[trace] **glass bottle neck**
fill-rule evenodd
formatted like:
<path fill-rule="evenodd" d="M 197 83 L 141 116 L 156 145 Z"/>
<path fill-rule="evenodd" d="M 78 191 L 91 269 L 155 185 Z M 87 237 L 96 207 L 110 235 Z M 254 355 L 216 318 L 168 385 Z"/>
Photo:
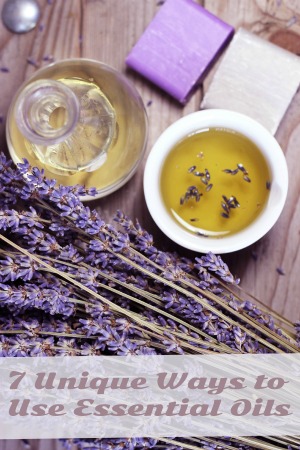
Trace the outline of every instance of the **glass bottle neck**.
<path fill-rule="evenodd" d="M 80 115 L 80 106 L 79 101 L 74 92 L 67 86 L 59 81 L 42 79 L 29 84 L 18 98 L 15 108 L 16 113 L 16 121 L 20 130 L 25 137 L 31 142 L 38 145 L 51 145 L 61 143 L 72 134 L 78 122 Z"/>

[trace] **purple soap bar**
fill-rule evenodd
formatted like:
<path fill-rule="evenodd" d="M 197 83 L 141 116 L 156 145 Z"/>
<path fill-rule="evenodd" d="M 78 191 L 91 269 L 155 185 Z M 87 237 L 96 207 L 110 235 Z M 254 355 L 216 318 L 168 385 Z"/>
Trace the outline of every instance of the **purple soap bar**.
<path fill-rule="evenodd" d="M 179 101 L 185 103 L 194 86 L 202 80 L 208 68 L 213 61 L 233 35 L 234 28 L 210 13 L 192 0 L 167 0 L 162 6 L 126 59 L 127 65 L 143 75 Z"/>

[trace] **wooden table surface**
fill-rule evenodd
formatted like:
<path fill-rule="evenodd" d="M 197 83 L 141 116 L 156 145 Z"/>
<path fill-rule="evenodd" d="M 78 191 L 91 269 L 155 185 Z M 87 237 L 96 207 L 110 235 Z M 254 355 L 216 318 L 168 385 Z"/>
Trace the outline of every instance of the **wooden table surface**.
<path fill-rule="evenodd" d="M 5 150 L 5 117 L 14 93 L 21 83 L 40 67 L 48 64 L 43 60 L 52 57 L 56 60 L 72 57 L 84 57 L 102 61 L 123 72 L 133 82 L 140 93 L 147 108 L 149 123 L 148 151 L 164 129 L 179 118 L 198 109 L 203 96 L 219 63 L 216 63 L 206 78 L 204 84 L 193 96 L 184 108 L 141 77 L 125 68 L 125 57 L 159 9 L 162 2 L 155 0 L 39 0 L 42 11 L 39 26 L 29 33 L 21 35 L 12 34 L 0 23 L 0 42 L 1 54 L 0 67 L 7 67 L 10 73 L 0 72 L 0 138 L 1 148 Z M 224 257 L 234 274 L 240 277 L 242 286 L 278 312 L 293 320 L 300 320 L 300 275 L 300 177 L 299 172 L 300 148 L 300 93 L 298 91 L 283 119 L 276 136 L 286 156 L 289 170 L 290 184 L 286 206 L 278 222 L 266 236 L 251 247 Z M 198 0 L 201 5 L 238 29 L 241 25 L 248 30 L 300 56 L 300 0 Z M 128 184 L 111 196 L 93 203 L 105 218 L 110 219 L 116 209 L 122 209 L 127 215 L 138 218 L 142 225 L 154 234 L 156 243 L 162 247 L 172 248 L 173 244 L 160 233 L 150 217 L 145 204 L 142 186 L 144 160 L 135 176 Z M 31 442 L 33 450 L 61 448 L 55 441 L 35 441 Z M 0 441 L 0 450 L 12 450 L 24 448 L 20 441 Z M 178 250 L 183 254 L 187 253 L 182 248 Z M 0 0 L 1 9 L 5 0 Z"/>

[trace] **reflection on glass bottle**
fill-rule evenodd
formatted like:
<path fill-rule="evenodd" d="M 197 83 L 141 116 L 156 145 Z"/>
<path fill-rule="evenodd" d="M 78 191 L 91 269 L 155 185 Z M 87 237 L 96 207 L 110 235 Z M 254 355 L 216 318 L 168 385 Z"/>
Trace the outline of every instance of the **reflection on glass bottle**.
<path fill-rule="evenodd" d="M 13 160 L 17 163 L 25 157 L 31 164 L 44 168 L 47 176 L 54 177 L 62 184 L 82 184 L 88 187 L 97 187 L 100 197 L 115 190 L 127 181 L 134 172 L 145 148 L 147 129 L 147 121 L 144 106 L 135 88 L 119 73 L 105 65 L 94 61 L 77 59 L 61 61 L 40 70 L 18 91 L 9 111 L 7 126 L 7 141 Z"/>

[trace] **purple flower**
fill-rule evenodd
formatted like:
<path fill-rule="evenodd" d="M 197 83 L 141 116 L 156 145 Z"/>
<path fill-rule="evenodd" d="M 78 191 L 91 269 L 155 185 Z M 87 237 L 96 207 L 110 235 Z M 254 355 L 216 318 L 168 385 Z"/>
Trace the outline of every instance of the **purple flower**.
<path fill-rule="evenodd" d="M 44 169 L 40 169 L 36 167 L 32 167 L 30 172 L 27 173 L 27 177 L 30 183 L 37 185 L 40 185 L 44 180 Z"/>
<path fill-rule="evenodd" d="M 103 320 L 100 316 L 97 320 L 96 318 L 78 319 L 81 324 L 81 329 L 85 332 L 87 336 L 98 335 L 103 331 Z"/>
<path fill-rule="evenodd" d="M 104 345 L 98 342 L 89 343 L 85 342 L 81 347 L 81 355 L 86 356 L 90 356 L 101 355 L 102 351 L 105 347 Z"/>
<path fill-rule="evenodd" d="M 60 338 L 57 343 L 56 345 L 59 347 L 57 351 L 58 356 L 59 355 L 66 356 L 74 356 L 78 355 L 79 350 L 77 346 L 76 341 L 74 338 Z"/>
<path fill-rule="evenodd" d="M 18 274 L 19 266 L 11 257 L 7 256 L 2 260 L 0 260 L 0 274 L 3 282 L 9 280 L 14 281 L 18 278 Z"/>
<path fill-rule="evenodd" d="M 77 277 L 83 285 L 84 285 L 90 289 L 97 291 L 98 283 L 97 278 L 99 274 L 98 270 L 87 269 L 83 267 L 80 267 L 77 272 Z"/>
<path fill-rule="evenodd" d="M 33 344 L 30 352 L 30 356 L 31 356 L 38 357 L 36 356 L 42 357 L 53 356 L 55 355 L 54 344 L 55 346 L 54 339 L 51 335 L 50 337 L 44 338 L 44 339 L 40 337 L 36 338 Z"/>
<path fill-rule="evenodd" d="M 234 278 L 230 272 L 228 267 L 226 263 L 224 263 L 220 256 L 215 255 L 210 252 L 201 258 L 196 258 L 197 265 L 196 263 L 194 268 L 199 269 L 200 273 L 205 268 L 213 272 L 217 275 L 223 280 L 229 283 L 234 284 L 238 284 L 240 280 Z"/>
<path fill-rule="evenodd" d="M 61 251 L 59 255 L 59 258 L 66 261 L 74 263 L 79 263 L 84 260 L 83 256 L 81 256 L 77 249 L 71 244 L 69 244 L 61 249 Z"/>
<path fill-rule="evenodd" d="M 43 240 L 40 241 L 38 248 L 38 250 L 44 253 L 50 254 L 57 253 L 60 249 L 61 248 L 57 241 L 55 237 L 49 234 L 44 234 L 44 236 Z"/>
<path fill-rule="evenodd" d="M 68 186 L 63 186 L 61 185 L 52 190 L 49 196 L 49 200 L 54 203 L 55 203 L 58 208 L 62 211 L 60 214 L 63 218 L 63 216 L 71 215 L 76 207 L 80 202 L 77 196 L 71 193 L 71 188 Z"/>
<path fill-rule="evenodd" d="M 9 339 L 3 335 L 0 335 L 0 357 L 6 357 L 8 356 L 9 348 Z"/>
<path fill-rule="evenodd" d="M 30 165 L 27 159 L 24 158 L 22 163 L 19 163 L 17 164 L 18 170 L 22 175 L 24 175 L 28 173 L 30 169 Z M 2 156 L 4 156 L 3 153 Z"/>
<path fill-rule="evenodd" d="M 12 357 L 22 357 L 29 356 L 30 350 L 30 342 L 26 336 L 20 335 L 10 339 L 10 348 L 9 348 L 7 356 Z"/>
<path fill-rule="evenodd" d="M 35 228 L 33 227 L 40 228 L 44 228 L 43 224 L 40 221 L 40 217 L 36 210 L 31 206 L 29 206 L 29 211 L 23 211 L 20 215 L 20 224 L 25 225 L 30 228 Z"/>
<path fill-rule="evenodd" d="M 141 331 L 137 330 L 133 323 L 131 322 L 126 318 L 117 318 L 116 321 L 116 329 L 118 332 L 122 332 L 122 335 L 125 337 L 129 336 L 134 335 L 142 337 L 143 335 Z"/>
<path fill-rule="evenodd" d="M 35 229 L 33 229 L 33 230 L 29 232 L 28 236 L 26 236 L 26 240 L 27 240 L 29 245 L 32 246 L 37 246 L 41 244 L 43 242 L 44 238 L 44 234 L 41 230 Z"/>
<path fill-rule="evenodd" d="M 41 195 L 44 196 L 50 196 L 54 190 L 55 187 L 57 182 L 56 181 L 55 179 L 47 179 L 42 177 L 42 178 L 39 183 L 39 190 Z"/>
<path fill-rule="evenodd" d="M 124 234 L 120 233 L 118 233 L 116 238 L 112 241 L 112 248 L 114 252 L 121 252 L 124 250 L 129 248 L 130 244 L 130 242 L 128 236 Z"/>
<path fill-rule="evenodd" d="M 173 334 L 165 330 L 164 335 L 169 339 L 165 339 L 164 338 L 163 343 L 166 347 L 166 352 L 168 353 L 172 352 L 182 354 L 184 354 L 184 352 L 182 348 L 181 348 L 177 339 Z"/>
<path fill-rule="evenodd" d="M 121 356 L 125 356 L 129 354 L 132 355 L 136 354 L 138 349 L 138 345 L 134 342 L 133 342 L 128 339 L 126 339 L 120 347 L 119 345 L 119 348 L 117 352 L 117 355 Z"/>
<path fill-rule="evenodd" d="M 7 306 L 8 306 L 11 311 L 18 310 L 23 311 L 30 308 L 34 308 L 42 310 L 52 315 L 55 314 L 60 314 L 67 317 L 73 314 L 74 310 L 74 303 L 72 303 L 71 299 L 68 295 L 69 291 L 61 287 L 58 289 L 45 289 L 33 284 L 27 284 L 26 287 L 18 286 L 12 286 L 1 283 L 0 286 L 0 301 Z"/>
<path fill-rule="evenodd" d="M 16 174 L 15 173 L 11 167 L 13 161 L 7 160 L 6 156 L 2 153 L 0 155 L 0 183 L 5 185 L 11 183 L 13 180 L 17 178 Z"/>

